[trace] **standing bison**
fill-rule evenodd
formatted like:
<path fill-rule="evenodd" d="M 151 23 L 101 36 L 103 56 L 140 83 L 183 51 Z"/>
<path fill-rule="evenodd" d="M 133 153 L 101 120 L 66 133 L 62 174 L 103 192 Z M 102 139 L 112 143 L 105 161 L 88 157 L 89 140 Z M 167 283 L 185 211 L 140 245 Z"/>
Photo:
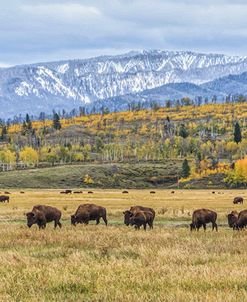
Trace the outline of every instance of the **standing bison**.
<path fill-rule="evenodd" d="M 84 224 L 88 224 L 90 220 L 96 220 L 96 225 L 98 225 L 100 221 L 101 217 L 104 221 L 106 226 L 107 224 L 106 209 L 103 207 L 92 204 L 83 204 L 79 206 L 75 214 L 71 216 L 71 224 L 75 226 L 79 223 Z"/>
<path fill-rule="evenodd" d="M 235 225 L 238 219 L 238 212 L 234 211 L 231 212 L 231 213 L 227 215 L 228 223 L 229 227 L 235 229 Z"/>
<path fill-rule="evenodd" d="M 130 218 L 129 222 L 131 226 L 135 226 L 136 229 L 141 229 L 139 228 L 143 225 L 145 231 L 146 229 L 146 225 L 148 224 L 150 228 L 153 228 L 153 221 L 154 217 L 152 212 L 148 211 L 139 211 L 135 213 L 134 213 Z"/>
<path fill-rule="evenodd" d="M 155 217 L 155 212 L 152 208 L 140 206 L 132 206 L 130 209 L 123 212 L 124 216 L 124 224 L 128 226 L 131 224 L 131 218 L 136 214 L 140 212 L 147 212 L 152 214 L 152 219 L 150 220 L 151 219 L 147 220 L 149 221 L 148 226 L 149 224 L 150 228 L 153 228 L 153 221 Z M 139 216 L 137 215 L 137 217 L 141 217 Z M 132 222 L 133 224 L 133 219 Z M 147 216 L 149 217 L 149 215 Z"/>
<path fill-rule="evenodd" d="M 61 216 L 61 211 L 54 207 L 42 205 L 38 205 L 33 207 L 32 211 L 26 214 L 27 220 L 27 226 L 30 228 L 33 224 L 37 224 L 39 228 L 39 229 L 43 229 L 46 227 L 46 223 L 48 223 L 54 221 L 54 227 L 55 229 L 58 225 L 61 229 L 61 225 L 62 226 L 60 222 Z"/>
<path fill-rule="evenodd" d="M 198 209 L 193 212 L 192 218 L 192 222 L 190 225 L 190 227 L 191 231 L 197 229 L 197 232 L 202 225 L 205 231 L 206 229 L 206 224 L 208 223 L 212 223 L 212 230 L 216 229 L 216 231 L 218 231 L 218 227 L 216 223 L 217 217 L 217 213 L 213 211 L 206 209 Z"/>
<path fill-rule="evenodd" d="M 9 203 L 9 198 L 10 200 L 9 196 L 1 195 L 0 198 L 0 202 L 6 203 L 5 202 Z"/>
<path fill-rule="evenodd" d="M 239 204 L 237 203 L 243 204 L 243 200 L 244 202 L 243 197 L 235 197 L 233 201 L 233 204 Z"/>
<path fill-rule="evenodd" d="M 247 225 L 247 210 L 244 210 L 240 212 L 238 216 L 237 220 L 234 225 L 234 229 L 238 229 L 237 230 L 245 228 Z"/>

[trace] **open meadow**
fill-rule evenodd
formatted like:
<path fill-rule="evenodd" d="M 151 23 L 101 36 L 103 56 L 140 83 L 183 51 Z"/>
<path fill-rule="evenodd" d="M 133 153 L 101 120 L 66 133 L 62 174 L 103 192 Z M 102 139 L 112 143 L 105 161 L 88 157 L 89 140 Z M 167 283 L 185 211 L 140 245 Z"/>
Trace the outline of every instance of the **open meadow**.
<path fill-rule="evenodd" d="M 235 196 L 242 195 L 247 201 L 247 191 L 217 191 L 213 195 L 212 191 L 198 190 L 194 191 L 180 190 L 171 195 L 171 190 L 157 190 L 155 194 L 150 194 L 148 190 L 130 190 L 128 195 L 118 190 L 94 190 L 94 194 L 76 194 L 68 195 L 60 194 L 58 190 L 24 190 L 25 193 L 11 191 L 9 204 L 0 204 L 0 278 L 0 301 L 177 301 L 239 301 L 247 301 L 247 231 L 234 231 L 227 226 L 226 215 L 234 209 L 238 211 L 245 208 L 245 204 L 241 205 L 233 205 L 232 201 Z M 62 211 L 62 229 L 53 230 L 53 223 L 48 224 L 46 229 L 39 231 L 37 225 L 29 229 L 26 225 L 25 213 L 37 204 L 53 205 Z M 133 205 L 141 205 L 153 207 L 157 213 L 153 230 L 136 230 L 123 224 L 123 211 Z M 87 226 L 81 225 L 71 226 L 70 217 L 81 203 L 94 203 L 106 207 L 108 212 L 108 228 L 102 222 L 97 227 L 93 221 Z M 209 224 L 206 233 L 202 230 L 191 233 L 188 228 L 193 210 L 203 207 L 218 211 L 219 232 L 212 232 Z"/>

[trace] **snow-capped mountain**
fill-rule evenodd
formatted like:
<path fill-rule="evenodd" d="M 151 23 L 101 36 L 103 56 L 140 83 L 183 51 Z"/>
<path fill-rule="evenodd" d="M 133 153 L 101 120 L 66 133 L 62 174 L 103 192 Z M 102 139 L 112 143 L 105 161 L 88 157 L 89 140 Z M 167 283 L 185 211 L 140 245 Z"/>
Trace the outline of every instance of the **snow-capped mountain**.
<path fill-rule="evenodd" d="M 4 108 L 0 117 L 12 116 L 21 113 L 29 112 L 33 114 L 38 114 L 42 111 L 49 112 L 61 109 L 69 110 L 73 108 L 95 104 L 99 105 L 101 101 L 111 98 L 115 99 L 128 94 L 139 94 L 145 91 L 173 83 L 188 83 L 200 85 L 231 74 L 237 75 L 247 71 L 247 57 L 231 56 L 212 54 L 202 54 L 185 51 L 180 52 L 170 51 L 156 51 L 149 51 L 131 52 L 123 55 L 113 56 L 104 56 L 90 59 L 78 60 L 72 60 L 56 62 L 25 65 L 0 69 L 0 100 L 1 108 Z M 208 87 L 201 87 L 204 92 Z M 163 88 L 162 97 L 166 95 Z M 199 93 L 200 89 L 195 89 Z M 181 91 L 181 95 L 186 92 Z"/>

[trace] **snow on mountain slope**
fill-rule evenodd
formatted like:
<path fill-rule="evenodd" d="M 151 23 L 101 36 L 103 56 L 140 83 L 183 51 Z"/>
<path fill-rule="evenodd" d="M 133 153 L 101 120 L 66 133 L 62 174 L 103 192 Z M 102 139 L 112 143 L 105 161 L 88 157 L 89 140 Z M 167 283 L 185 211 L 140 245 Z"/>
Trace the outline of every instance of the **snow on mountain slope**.
<path fill-rule="evenodd" d="M 0 104 L 4 99 L 10 107 L 14 104 L 18 104 L 17 108 L 8 108 L 8 112 L 15 114 L 24 113 L 28 111 L 37 114 L 41 111 L 47 111 L 57 110 L 61 108 L 72 108 L 94 103 L 99 104 L 101 100 L 118 97 L 123 95 L 139 93 L 146 90 L 156 88 L 167 84 L 189 82 L 197 85 L 205 83 L 230 74 L 239 74 L 247 71 L 247 57 L 229 56 L 214 54 L 201 54 L 183 51 L 182 52 L 153 50 L 155 51 L 151 51 L 131 52 L 123 55 L 115 56 L 104 56 L 90 59 L 80 60 L 74 60 L 26 65 L 0 69 Z"/>

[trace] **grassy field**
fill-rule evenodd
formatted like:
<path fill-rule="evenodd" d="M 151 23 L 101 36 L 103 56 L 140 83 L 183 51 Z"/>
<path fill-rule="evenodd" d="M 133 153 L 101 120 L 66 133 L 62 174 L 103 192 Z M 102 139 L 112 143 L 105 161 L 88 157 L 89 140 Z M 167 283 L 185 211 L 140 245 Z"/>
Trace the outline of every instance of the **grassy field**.
<path fill-rule="evenodd" d="M 245 205 L 232 205 L 233 196 L 241 195 L 247 199 L 247 191 L 217 191 L 215 195 L 208 191 L 177 191 L 173 194 L 167 190 L 158 190 L 155 195 L 150 195 L 148 190 L 130 190 L 126 196 L 115 190 L 95 190 L 94 194 L 68 195 L 60 195 L 58 190 L 25 191 L 25 195 L 11 191 L 10 204 L 0 204 L 0 226 L 1 230 L 0 247 L 0 301 L 175 301 L 239 301 L 247 301 L 247 249 L 246 245 L 247 235 L 246 231 L 234 232 L 227 227 L 225 215 L 234 209 L 241 210 Z M 27 228 L 24 214 L 36 204 L 46 204 L 58 207 L 63 213 L 63 228 L 55 230 L 50 223 L 45 230 L 39 231 L 35 225 L 31 229 Z M 91 224 L 87 226 L 72 227 L 69 222 L 70 215 L 75 212 L 78 205 L 87 202 L 91 202 L 107 207 L 109 226 Z M 123 225 L 122 211 L 135 204 L 151 206 L 157 211 L 157 217 L 153 230 L 137 231 Z M 216 210 L 219 214 L 219 233 L 212 232 L 210 226 L 205 234 L 203 231 L 190 233 L 188 226 L 193 209 L 204 207 Z"/>

